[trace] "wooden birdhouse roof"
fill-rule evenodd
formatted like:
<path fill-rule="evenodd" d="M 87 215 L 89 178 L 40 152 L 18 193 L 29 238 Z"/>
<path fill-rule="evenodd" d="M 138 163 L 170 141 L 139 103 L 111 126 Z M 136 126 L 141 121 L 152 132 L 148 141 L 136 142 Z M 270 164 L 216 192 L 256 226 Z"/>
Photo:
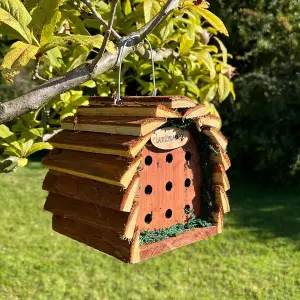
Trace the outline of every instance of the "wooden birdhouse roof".
<path fill-rule="evenodd" d="M 221 120 L 217 117 L 208 114 L 204 105 L 196 103 L 187 97 L 182 96 L 138 97 L 123 97 L 123 105 L 113 105 L 112 97 L 91 97 L 89 107 L 79 107 L 75 116 L 66 118 L 62 122 L 63 131 L 51 138 L 49 142 L 54 148 L 42 162 L 49 170 L 42 187 L 50 193 L 45 204 L 45 209 L 53 213 L 53 226 L 54 230 L 94 247 L 127 262 L 135 262 L 140 261 L 139 230 L 136 226 L 139 204 L 135 199 L 139 184 L 139 167 L 142 159 L 141 152 L 149 141 L 154 131 L 172 120 L 189 119 L 195 123 L 195 127 L 207 136 L 215 146 L 218 156 L 211 152 L 211 158 L 214 163 L 214 172 L 213 181 L 215 185 L 216 198 L 223 212 L 229 212 L 229 207 L 226 192 L 229 188 L 229 183 L 225 172 L 230 166 L 230 161 L 226 153 L 227 140 L 219 131 Z M 219 226 L 212 226 L 210 235 L 216 234 L 222 230 L 221 211 L 218 216 L 219 220 Z M 198 232 L 196 236 L 200 239 L 204 236 Z M 109 242 L 103 240 L 106 236 L 110 238 Z M 132 242 L 123 242 L 124 237 Z"/>

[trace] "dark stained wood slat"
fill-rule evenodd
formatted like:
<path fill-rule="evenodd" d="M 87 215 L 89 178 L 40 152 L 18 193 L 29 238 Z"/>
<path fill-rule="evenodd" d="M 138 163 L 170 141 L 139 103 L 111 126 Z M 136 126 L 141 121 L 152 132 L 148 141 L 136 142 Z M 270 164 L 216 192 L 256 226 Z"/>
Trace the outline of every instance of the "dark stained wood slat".
<path fill-rule="evenodd" d="M 214 128 L 208 127 L 204 127 L 202 131 L 205 135 L 206 135 L 211 139 L 212 143 L 219 145 L 223 150 L 226 150 L 228 143 L 228 141 L 224 135 L 218 130 Z"/>
<path fill-rule="evenodd" d="M 43 185 L 43 189 L 56 194 L 75 199 L 91 203 L 98 204 L 98 205 L 116 210 L 130 212 L 138 185 L 139 178 L 137 175 L 133 180 L 127 189 L 123 189 L 122 187 L 84 178 L 79 177 L 60 172 L 52 171 L 50 170 L 46 176 Z"/>
<path fill-rule="evenodd" d="M 132 158 L 118 157 L 111 155 L 106 155 L 59 149 L 53 149 L 43 160 L 43 164 L 49 169 L 66 173 L 77 176 L 105 182 L 110 184 L 119 185 L 127 188 L 131 181 L 135 173 L 141 159 L 141 157 Z"/>
<path fill-rule="evenodd" d="M 130 253 L 131 245 L 128 240 L 121 239 L 119 235 L 112 231 L 106 228 L 101 228 L 101 229 L 86 225 L 67 218 L 63 218 L 59 216 L 53 216 L 52 224 L 53 230 L 96 249 L 121 260 L 124 262 L 130 262 Z"/>
<path fill-rule="evenodd" d="M 180 118 L 181 114 L 165 106 L 160 104 L 156 105 L 127 105 L 129 104 L 123 105 L 102 104 L 95 106 L 82 106 L 77 109 L 77 113 L 80 115 L 106 116 L 120 116 L 124 117 L 128 116 L 133 117 L 133 116 L 144 117 L 152 117 L 175 118 Z"/>
<path fill-rule="evenodd" d="M 53 147 L 57 148 L 88 152 L 107 154 L 126 156 L 131 157 L 135 157 L 140 150 L 141 150 L 150 138 L 152 132 L 143 137 L 139 137 L 124 135 L 118 135 L 99 133 L 91 132 L 75 131 L 63 130 L 50 139 L 49 142 Z"/>
<path fill-rule="evenodd" d="M 206 106 L 204 104 L 200 104 L 195 107 L 185 110 L 182 111 L 182 118 L 185 119 L 191 119 L 198 118 L 202 116 L 207 115 L 208 113 Z"/>
<path fill-rule="evenodd" d="M 175 109 L 176 108 L 188 108 L 196 106 L 196 105 L 195 101 L 194 101 L 189 98 L 185 96 L 124 96 L 126 97 L 122 97 L 123 103 L 126 104 L 130 104 L 139 105 L 144 104 L 148 105 L 153 104 L 162 104 L 167 107 Z M 90 105 L 108 104 L 112 104 L 114 102 L 114 98 L 112 97 L 103 97 L 95 96 L 89 98 Z"/>
<path fill-rule="evenodd" d="M 210 114 L 206 114 L 208 115 L 202 116 L 200 117 L 195 120 L 196 126 L 197 124 L 197 128 L 200 132 L 201 128 L 202 127 L 213 127 L 218 129 L 220 128 L 222 123 L 220 118 L 216 116 Z"/>
<path fill-rule="evenodd" d="M 75 130 L 95 132 L 100 132 L 110 134 L 127 135 L 140 136 L 144 136 L 149 133 L 158 128 L 168 121 L 164 118 L 154 118 L 132 117 L 116 117 L 94 116 L 77 116 L 75 117 L 67 117 L 62 121 L 62 125 L 63 129 L 71 130 Z"/>
<path fill-rule="evenodd" d="M 100 205 L 85 202 L 69 198 L 59 195 L 50 193 L 47 198 L 44 208 L 45 210 L 49 211 L 55 215 L 68 218 L 97 228 L 106 228 L 110 230 L 115 231 L 118 235 L 129 239 L 133 237 L 134 229 L 130 228 L 128 231 L 129 224 L 128 224 L 131 218 L 130 213 L 122 212 L 99 206 Z"/>

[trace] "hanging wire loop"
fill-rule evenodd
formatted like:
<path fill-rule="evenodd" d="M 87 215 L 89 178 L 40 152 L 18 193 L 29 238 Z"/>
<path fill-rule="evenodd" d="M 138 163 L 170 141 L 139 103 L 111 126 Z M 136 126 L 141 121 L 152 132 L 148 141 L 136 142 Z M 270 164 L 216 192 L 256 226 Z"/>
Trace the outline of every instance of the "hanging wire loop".
<path fill-rule="evenodd" d="M 115 105 L 119 105 L 122 104 L 121 91 L 121 78 L 122 66 L 124 49 L 129 43 L 129 47 L 132 41 L 130 40 L 132 39 L 128 39 L 124 41 L 119 49 L 120 49 L 118 54 L 117 63 L 119 63 L 118 80 L 118 85 L 117 94 L 115 98 L 114 103 Z M 151 55 L 152 69 L 153 89 L 152 96 L 156 96 L 156 87 L 155 68 L 154 63 L 153 50 L 151 44 L 147 38 L 145 38 L 145 41 L 148 43 Z"/>

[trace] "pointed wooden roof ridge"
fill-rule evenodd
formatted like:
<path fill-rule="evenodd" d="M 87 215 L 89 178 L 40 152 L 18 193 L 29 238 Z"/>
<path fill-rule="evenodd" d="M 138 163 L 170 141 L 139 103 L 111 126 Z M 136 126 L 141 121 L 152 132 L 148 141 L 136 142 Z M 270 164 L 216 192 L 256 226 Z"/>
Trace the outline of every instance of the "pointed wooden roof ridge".
<path fill-rule="evenodd" d="M 228 141 L 219 130 L 221 126 L 221 119 L 208 113 L 204 105 L 200 104 L 184 96 L 129 96 L 122 98 L 124 105 L 113 105 L 113 97 L 90 97 L 90 104 L 86 107 L 79 107 L 75 116 L 65 118 L 62 122 L 63 130 L 48 140 L 54 149 L 44 158 L 43 163 L 49 170 L 44 181 L 43 189 L 50 192 L 45 205 L 45 209 L 53 213 L 53 229 L 58 232 L 118 258 L 126 262 L 135 263 L 161 253 L 169 251 L 169 243 L 179 247 L 190 243 L 191 239 L 196 241 L 223 232 L 223 213 L 227 213 L 230 209 L 226 191 L 230 188 L 226 171 L 231 165 L 226 150 Z M 210 158 L 214 165 L 213 183 L 214 181 L 217 207 L 214 217 L 216 225 L 209 228 L 199 228 L 185 233 L 180 236 L 153 244 L 139 246 L 140 229 L 136 227 L 139 208 L 136 193 L 139 188 L 139 166 L 142 158 L 140 154 L 150 139 L 154 131 L 174 118 L 179 119 L 192 119 L 198 129 L 209 138 L 212 144 Z"/>

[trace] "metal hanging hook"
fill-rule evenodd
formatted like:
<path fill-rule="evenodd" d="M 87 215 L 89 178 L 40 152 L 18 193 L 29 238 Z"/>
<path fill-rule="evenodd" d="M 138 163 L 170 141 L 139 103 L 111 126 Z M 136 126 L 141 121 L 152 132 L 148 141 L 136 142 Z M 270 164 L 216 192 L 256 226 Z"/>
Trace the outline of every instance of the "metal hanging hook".
<path fill-rule="evenodd" d="M 117 94 L 115 98 L 114 104 L 119 104 L 122 102 L 121 95 L 121 77 L 122 65 L 124 48 L 125 48 L 127 43 L 129 40 L 130 39 L 126 40 L 122 46 L 121 46 L 118 59 L 119 63 L 118 80 L 118 85 Z M 147 38 L 145 38 L 145 41 L 148 43 L 151 55 L 152 67 L 153 85 L 153 89 L 152 96 L 156 96 L 156 87 L 155 68 L 154 63 L 153 50 L 151 44 Z"/>

